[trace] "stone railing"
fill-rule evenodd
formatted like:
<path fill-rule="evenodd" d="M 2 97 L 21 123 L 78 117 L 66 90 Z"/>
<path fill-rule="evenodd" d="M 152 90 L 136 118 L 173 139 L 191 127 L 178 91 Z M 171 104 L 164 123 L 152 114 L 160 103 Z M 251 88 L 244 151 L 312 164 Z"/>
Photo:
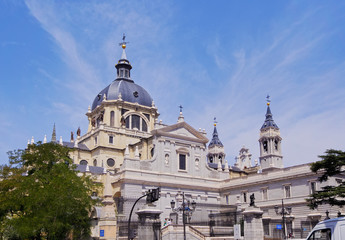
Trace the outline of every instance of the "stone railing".
<path fill-rule="evenodd" d="M 192 226 L 188 226 L 188 228 L 190 232 L 198 237 L 198 239 L 202 240 L 206 239 L 205 238 L 204 234 L 203 234 L 199 231 L 193 227 Z"/>

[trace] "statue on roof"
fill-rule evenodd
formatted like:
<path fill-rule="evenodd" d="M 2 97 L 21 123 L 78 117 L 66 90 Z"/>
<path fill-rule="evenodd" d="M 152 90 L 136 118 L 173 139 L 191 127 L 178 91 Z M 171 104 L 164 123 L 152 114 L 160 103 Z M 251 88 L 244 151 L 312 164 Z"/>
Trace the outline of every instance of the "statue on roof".
<path fill-rule="evenodd" d="M 250 206 L 255 207 L 255 197 L 254 193 L 250 195 Z"/>

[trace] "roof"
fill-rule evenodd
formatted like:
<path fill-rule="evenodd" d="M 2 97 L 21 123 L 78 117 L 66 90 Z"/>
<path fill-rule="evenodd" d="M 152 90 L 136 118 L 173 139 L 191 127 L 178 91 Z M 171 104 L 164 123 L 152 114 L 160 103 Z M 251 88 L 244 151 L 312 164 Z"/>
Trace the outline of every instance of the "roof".
<path fill-rule="evenodd" d="M 79 149 L 88 151 L 89 149 L 85 144 L 81 143 L 77 143 L 78 150 Z M 65 142 L 64 140 L 63 145 L 64 146 L 65 146 L 69 148 L 75 148 L 75 143 L 73 142 Z"/>
<path fill-rule="evenodd" d="M 267 107 L 266 118 L 264 123 L 261 128 L 262 129 L 269 127 L 273 127 L 274 128 L 279 129 L 277 125 L 275 123 L 273 119 L 273 116 L 270 109 L 269 104 Z"/>
<path fill-rule="evenodd" d="M 103 167 L 89 166 L 88 165 L 89 171 L 90 173 L 95 174 L 103 174 L 104 170 L 104 168 Z M 84 165 L 76 164 L 76 168 L 75 170 L 83 173 L 87 171 L 86 170 L 87 165 Z"/>
<path fill-rule="evenodd" d="M 242 172 L 244 171 L 238 168 L 239 167 L 231 166 L 231 169 L 229 165 L 229 170 L 235 172 Z M 207 162 L 208 166 L 214 169 L 218 169 L 218 164 L 216 163 L 212 163 L 208 162 L 208 164 Z M 225 169 L 225 164 L 222 164 L 222 169 Z"/>
<path fill-rule="evenodd" d="M 201 133 L 185 122 L 183 121 L 175 124 L 152 130 L 151 133 L 152 134 L 156 136 L 162 136 L 180 139 L 197 142 L 205 144 L 208 142 L 208 139 Z M 183 133 L 179 132 L 181 130 L 185 130 Z"/>
<path fill-rule="evenodd" d="M 92 105 L 92 110 L 93 110 L 102 103 L 104 94 L 107 100 L 115 100 L 119 99 L 120 92 L 122 100 L 133 103 L 138 103 L 138 104 L 151 107 L 152 105 L 152 99 L 148 92 L 142 87 L 136 84 L 132 81 L 125 79 L 116 79 L 109 85 L 100 92 L 95 98 Z"/>
<path fill-rule="evenodd" d="M 214 130 L 212 139 L 209 144 L 208 146 L 209 148 L 214 146 L 218 146 L 223 147 L 223 145 L 221 141 L 220 141 L 218 137 L 218 133 L 216 127 L 217 126 L 214 126 Z"/>

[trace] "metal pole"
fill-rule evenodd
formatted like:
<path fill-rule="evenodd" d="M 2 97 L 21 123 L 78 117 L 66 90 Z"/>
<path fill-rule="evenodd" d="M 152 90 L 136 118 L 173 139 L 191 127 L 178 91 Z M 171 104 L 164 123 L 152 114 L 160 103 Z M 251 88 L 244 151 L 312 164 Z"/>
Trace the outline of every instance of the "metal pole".
<path fill-rule="evenodd" d="M 184 236 L 184 240 L 186 240 L 186 233 L 185 218 L 185 206 L 184 191 L 183 193 L 183 201 L 182 205 L 183 209 L 183 226 Z"/>
<path fill-rule="evenodd" d="M 128 227 L 128 240 L 131 240 L 130 235 L 130 226 L 131 218 L 134 207 L 139 200 L 148 195 L 149 194 L 146 194 L 142 196 L 137 199 L 133 205 L 131 209 L 130 216 L 129 214 Z"/>
<path fill-rule="evenodd" d="M 282 200 L 282 212 L 283 226 L 283 239 L 286 239 L 286 235 L 285 220 L 285 211 L 283 199 Z"/>

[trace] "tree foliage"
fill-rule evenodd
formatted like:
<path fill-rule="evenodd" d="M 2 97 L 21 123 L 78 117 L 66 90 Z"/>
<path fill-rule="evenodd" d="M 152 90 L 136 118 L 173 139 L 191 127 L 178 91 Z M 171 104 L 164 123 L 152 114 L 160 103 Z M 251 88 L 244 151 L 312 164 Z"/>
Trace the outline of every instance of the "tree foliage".
<path fill-rule="evenodd" d="M 97 187 L 90 177 L 84 175 L 78 176 L 72 161 L 68 154 L 69 149 L 53 142 L 44 144 L 38 143 L 29 145 L 27 150 L 16 150 L 9 153 L 9 165 L 2 166 L 0 170 L 0 233 L 4 239 L 82 239 L 90 234 L 90 224 L 89 213 L 92 207 L 96 202 L 90 197 L 93 190 Z"/>
<path fill-rule="evenodd" d="M 325 182 L 332 176 L 343 174 L 344 170 L 343 169 L 345 165 L 345 152 L 338 150 L 329 149 L 325 153 L 327 154 L 319 156 L 321 160 L 311 164 L 311 170 L 316 173 L 322 172 L 322 175 L 317 180 L 321 182 Z M 321 191 L 317 191 L 313 194 L 307 200 L 309 207 L 313 209 L 317 208 L 321 204 L 329 204 L 333 206 L 339 206 L 341 207 L 345 205 L 345 182 L 343 181 L 335 186 L 328 186 L 322 187 Z"/>

